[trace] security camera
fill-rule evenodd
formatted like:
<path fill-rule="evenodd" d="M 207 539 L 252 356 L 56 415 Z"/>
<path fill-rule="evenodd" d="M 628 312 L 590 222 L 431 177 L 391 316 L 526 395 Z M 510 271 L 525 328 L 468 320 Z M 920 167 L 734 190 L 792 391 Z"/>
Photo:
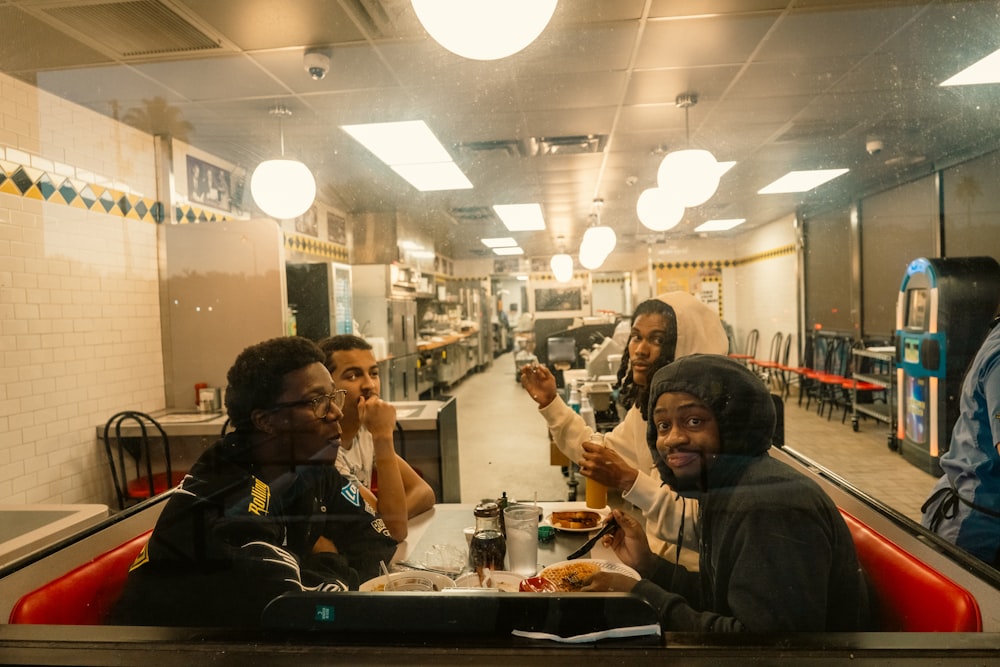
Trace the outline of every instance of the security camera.
<path fill-rule="evenodd" d="M 304 68 L 313 80 L 320 80 L 324 78 L 329 70 L 331 58 L 328 51 L 319 49 L 310 49 L 305 52 L 304 57 Z"/>
<path fill-rule="evenodd" d="M 883 149 L 883 143 L 881 139 L 872 138 L 867 140 L 866 145 L 866 149 L 869 155 L 876 155 L 880 153 Z"/>

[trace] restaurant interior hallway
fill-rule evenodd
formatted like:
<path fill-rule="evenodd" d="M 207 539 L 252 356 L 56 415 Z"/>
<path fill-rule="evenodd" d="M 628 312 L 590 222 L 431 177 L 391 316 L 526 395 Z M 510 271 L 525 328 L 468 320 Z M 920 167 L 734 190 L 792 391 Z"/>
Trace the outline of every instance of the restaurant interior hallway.
<path fill-rule="evenodd" d="M 567 500 L 569 489 L 559 467 L 550 464 L 549 444 L 544 422 L 535 404 L 514 379 L 515 371 L 512 354 L 508 353 L 496 358 L 488 370 L 468 376 L 447 393 L 456 396 L 462 502 L 473 503 L 485 498 L 497 498 L 504 492 L 515 500 L 537 499 L 552 501 Z M 814 404 L 809 410 L 799 406 L 794 387 L 785 404 L 785 435 L 788 446 L 834 472 L 858 488 L 914 520 L 919 521 L 921 507 L 936 479 L 912 465 L 887 447 L 888 426 L 871 419 L 861 420 L 859 432 L 852 431 L 850 417 L 842 424 L 839 411 L 829 419 L 816 413 Z M 582 477 L 577 498 L 583 499 Z"/>

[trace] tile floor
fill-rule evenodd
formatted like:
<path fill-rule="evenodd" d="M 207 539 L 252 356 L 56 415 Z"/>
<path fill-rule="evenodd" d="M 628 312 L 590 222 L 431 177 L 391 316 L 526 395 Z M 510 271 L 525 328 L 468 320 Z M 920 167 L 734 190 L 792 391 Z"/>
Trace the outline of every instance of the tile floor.
<path fill-rule="evenodd" d="M 484 498 L 495 498 L 505 491 L 513 499 L 565 500 L 569 495 L 569 488 L 558 466 L 551 465 L 548 440 L 543 420 L 537 413 L 534 403 L 515 381 L 515 370 L 512 355 L 506 354 L 496 358 L 488 370 L 468 376 L 448 392 L 457 397 L 462 502 L 472 503 Z M 785 404 L 786 445 L 834 472 L 860 489 L 917 521 L 920 515 L 919 509 L 936 479 L 912 465 L 887 447 L 888 425 L 869 418 L 861 421 L 858 433 L 852 430 L 849 416 L 842 425 L 839 411 L 830 419 L 816 414 L 814 403 L 810 410 L 799 406 L 794 392 Z M 579 488 L 579 499 L 583 497 L 582 483 Z"/>

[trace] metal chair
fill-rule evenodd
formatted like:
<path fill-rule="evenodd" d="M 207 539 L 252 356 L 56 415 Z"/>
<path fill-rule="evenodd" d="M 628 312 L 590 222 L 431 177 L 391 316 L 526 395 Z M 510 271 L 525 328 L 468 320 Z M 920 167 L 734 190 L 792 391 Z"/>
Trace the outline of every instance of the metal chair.
<path fill-rule="evenodd" d="M 133 502 L 150 498 L 178 485 L 188 471 L 173 470 L 168 436 L 162 426 L 148 414 L 136 411 L 123 411 L 112 416 L 107 422 L 104 429 L 104 443 L 120 510 Z M 129 473 L 134 465 L 134 475 Z M 155 447 L 158 440 L 159 448 Z"/>
<path fill-rule="evenodd" d="M 756 355 L 756 351 L 759 337 L 759 331 L 756 329 L 752 329 L 748 334 L 746 341 L 746 345 L 742 353 L 732 353 L 728 355 L 731 358 L 741 361 L 744 365 L 748 364 L 749 360 L 754 359 Z"/>
<path fill-rule="evenodd" d="M 783 335 L 780 331 L 775 333 L 771 340 L 769 348 L 769 356 L 765 359 L 752 358 L 747 361 L 755 373 L 770 386 L 776 384 L 777 372 L 781 359 L 781 354 Z"/>

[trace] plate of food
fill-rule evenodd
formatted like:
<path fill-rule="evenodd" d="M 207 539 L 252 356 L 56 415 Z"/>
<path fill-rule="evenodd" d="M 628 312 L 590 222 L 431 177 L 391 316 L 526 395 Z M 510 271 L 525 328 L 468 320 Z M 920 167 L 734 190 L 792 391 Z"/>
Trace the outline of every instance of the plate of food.
<path fill-rule="evenodd" d="M 525 576 L 513 572 L 505 571 L 490 572 L 492 580 L 489 582 L 488 588 L 492 588 L 504 592 L 519 592 L 519 587 Z M 471 572 L 458 577 L 455 582 L 456 588 L 482 588 L 477 572 Z"/>
<path fill-rule="evenodd" d="M 605 560 L 585 559 L 579 559 L 559 562 L 545 567 L 538 575 L 550 581 L 556 586 L 558 592 L 575 592 L 580 590 L 587 579 L 600 571 L 619 573 L 628 576 L 637 580 L 641 579 L 640 574 L 630 567 L 623 564 Z"/>
<path fill-rule="evenodd" d="M 558 530 L 569 532 L 589 532 L 600 529 L 603 525 L 606 518 L 604 514 L 595 510 L 577 510 L 573 511 L 554 511 L 546 517 L 546 521 Z"/>
<path fill-rule="evenodd" d="M 399 591 L 421 592 L 438 591 L 455 587 L 455 581 L 446 575 L 433 572 L 415 571 L 394 572 L 388 575 L 390 586 L 386 587 L 386 575 L 382 575 L 366 581 L 359 586 L 359 591 L 366 592 L 378 592 L 389 590 L 394 592 Z"/>

